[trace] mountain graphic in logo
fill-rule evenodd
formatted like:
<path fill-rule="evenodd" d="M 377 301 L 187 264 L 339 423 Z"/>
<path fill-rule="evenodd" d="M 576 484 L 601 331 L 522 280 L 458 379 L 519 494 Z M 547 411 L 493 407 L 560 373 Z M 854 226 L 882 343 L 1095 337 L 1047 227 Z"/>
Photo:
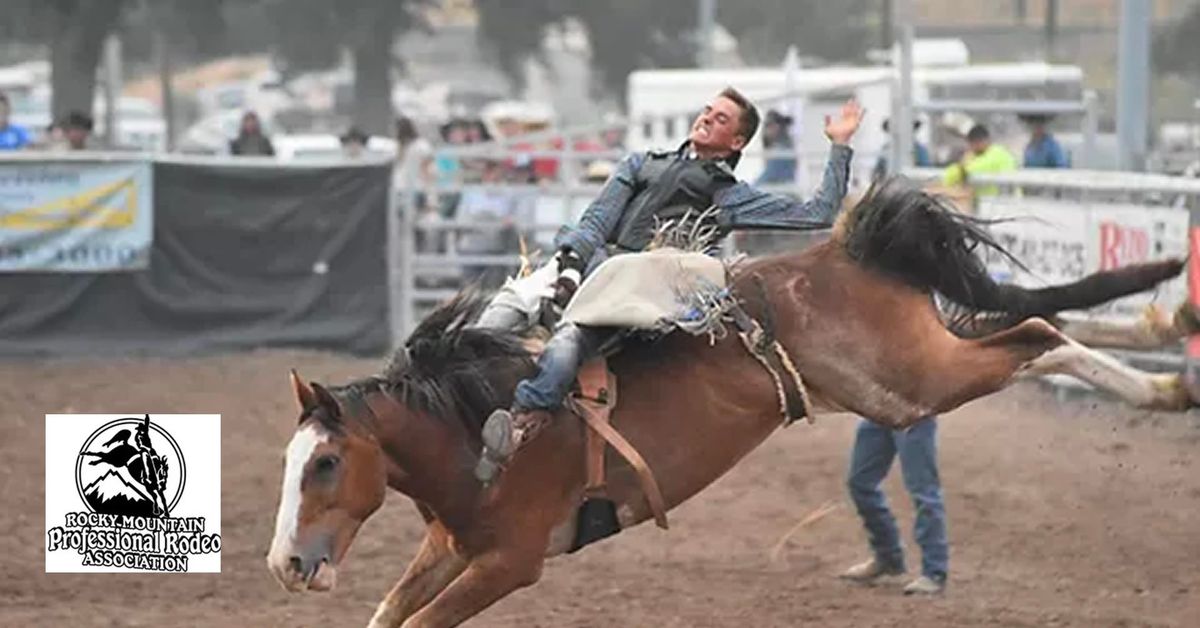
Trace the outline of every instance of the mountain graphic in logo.
<path fill-rule="evenodd" d="M 92 510 L 99 513 L 144 516 L 153 516 L 153 505 L 115 471 L 110 470 L 84 489 L 84 499 Z"/>
<path fill-rule="evenodd" d="M 148 414 L 141 418 L 130 417 L 109 421 L 91 434 L 79 451 L 75 464 L 76 486 L 79 496 L 91 511 L 103 514 L 161 517 L 168 517 L 183 491 L 186 478 L 186 466 L 179 446 L 175 439 L 160 426 L 153 423 Z"/>

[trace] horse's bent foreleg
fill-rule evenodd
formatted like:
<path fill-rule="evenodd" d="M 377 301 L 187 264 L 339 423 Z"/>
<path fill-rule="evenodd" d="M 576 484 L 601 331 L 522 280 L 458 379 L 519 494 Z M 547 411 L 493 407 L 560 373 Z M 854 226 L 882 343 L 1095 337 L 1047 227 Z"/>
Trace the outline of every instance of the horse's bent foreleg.
<path fill-rule="evenodd" d="M 1063 335 L 1063 343 L 1028 362 L 1017 372 L 1018 377 L 1028 377 L 1052 374 L 1070 375 L 1118 396 L 1136 407 L 1169 410 L 1184 410 L 1190 406 L 1190 399 L 1180 374 L 1162 374 L 1150 373 L 1127 366 L 1109 355 L 1087 347 Z"/>
<path fill-rule="evenodd" d="M 407 619 L 426 605 L 466 569 L 468 562 L 451 551 L 449 538 L 441 524 L 435 522 L 430 524 L 421 546 L 400 580 L 389 592 L 377 608 L 368 628 L 398 628 Z"/>
<path fill-rule="evenodd" d="M 404 623 L 402 628 L 448 628 L 456 626 L 473 617 L 494 603 L 517 589 L 531 585 L 537 581 L 540 576 L 544 559 L 539 551 L 535 553 L 495 551 L 480 556 L 472 560 L 465 570 L 426 606 Z"/>

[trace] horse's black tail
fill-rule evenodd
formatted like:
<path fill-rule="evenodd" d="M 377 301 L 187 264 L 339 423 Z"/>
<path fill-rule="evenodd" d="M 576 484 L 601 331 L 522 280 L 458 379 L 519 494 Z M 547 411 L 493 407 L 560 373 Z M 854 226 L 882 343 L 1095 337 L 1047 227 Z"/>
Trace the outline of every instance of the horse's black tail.
<path fill-rule="evenodd" d="M 985 249 L 991 249 L 1023 268 L 1020 262 L 1001 246 L 985 228 L 995 222 L 962 214 L 898 176 L 876 182 L 845 219 L 841 237 L 847 253 L 858 262 L 894 276 L 919 289 L 936 291 L 957 304 L 974 311 L 1005 313 L 1015 317 L 1048 316 L 1064 310 L 1089 308 L 1123 296 L 1146 290 L 1183 272 L 1184 260 L 1176 259 L 1127 266 L 1116 270 L 1097 272 L 1072 283 L 1036 289 L 995 282 L 990 276 L 980 255 Z"/>

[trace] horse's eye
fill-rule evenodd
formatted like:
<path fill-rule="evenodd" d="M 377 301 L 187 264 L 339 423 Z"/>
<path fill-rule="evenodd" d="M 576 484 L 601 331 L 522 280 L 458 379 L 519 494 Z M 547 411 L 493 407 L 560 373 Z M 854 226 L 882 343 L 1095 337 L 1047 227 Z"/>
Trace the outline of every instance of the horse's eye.
<path fill-rule="evenodd" d="M 322 455 L 315 460 L 314 467 L 317 474 L 326 475 L 332 472 L 340 461 L 336 455 Z"/>

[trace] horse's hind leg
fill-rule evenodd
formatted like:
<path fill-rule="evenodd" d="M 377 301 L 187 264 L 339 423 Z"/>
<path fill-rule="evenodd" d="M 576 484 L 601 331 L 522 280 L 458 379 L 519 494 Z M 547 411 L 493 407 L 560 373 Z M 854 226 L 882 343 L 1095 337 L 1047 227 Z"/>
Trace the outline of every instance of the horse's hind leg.
<path fill-rule="evenodd" d="M 929 342 L 915 342 L 905 367 L 892 370 L 893 380 L 885 383 L 884 388 L 896 392 L 890 397 L 881 397 L 871 404 L 865 403 L 861 394 L 845 407 L 880 424 L 899 429 L 904 429 L 933 414 L 943 414 L 973 400 L 1001 390 L 1011 384 L 1016 373 L 1028 362 L 1062 344 L 1065 339 L 1053 326 L 1040 319 L 1029 319 L 1005 330 L 972 340 L 954 338 L 938 325 L 938 331 L 944 338 L 935 337 Z"/>
<path fill-rule="evenodd" d="M 468 563 L 451 550 L 449 537 L 439 523 L 432 522 L 420 547 L 401 579 L 389 592 L 377 608 L 368 628 L 398 628 L 402 623 L 432 600 L 466 569 Z"/>
<path fill-rule="evenodd" d="M 1108 355 L 1085 346 L 1067 336 L 1042 319 L 1032 318 L 1004 331 L 971 342 L 972 346 L 954 370 L 974 373 L 974 385 L 959 390 L 958 395 L 948 407 L 954 407 L 969 400 L 1000 389 L 1018 379 L 1054 374 L 1069 375 L 1115 395 L 1137 407 L 1172 410 L 1187 409 L 1190 401 L 1180 375 L 1148 373 L 1125 365 Z"/>
<path fill-rule="evenodd" d="M 1087 347 L 1060 333 L 1063 343 L 1026 363 L 1017 372 L 1017 377 L 1030 377 L 1051 374 L 1063 374 L 1073 376 L 1119 397 L 1136 407 L 1167 410 L 1185 410 L 1192 404 L 1180 374 L 1166 374 L 1150 373 L 1127 366 L 1109 355 Z"/>
<path fill-rule="evenodd" d="M 926 386 L 921 396 L 933 413 L 944 413 L 972 400 L 1002 389 L 1020 379 L 1050 374 L 1070 375 L 1111 393 L 1138 407 L 1177 410 L 1188 407 L 1189 401 L 1179 375 L 1147 373 L 1127 366 L 1107 355 L 1076 342 L 1041 318 L 1031 318 L 1003 331 L 966 342 L 948 352 L 949 359 L 940 363 L 936 372 L 927 373 Z M 900 422 L 892 421 L 893 427 L 904 427 L 916 420 L 905 417 Z"/>

